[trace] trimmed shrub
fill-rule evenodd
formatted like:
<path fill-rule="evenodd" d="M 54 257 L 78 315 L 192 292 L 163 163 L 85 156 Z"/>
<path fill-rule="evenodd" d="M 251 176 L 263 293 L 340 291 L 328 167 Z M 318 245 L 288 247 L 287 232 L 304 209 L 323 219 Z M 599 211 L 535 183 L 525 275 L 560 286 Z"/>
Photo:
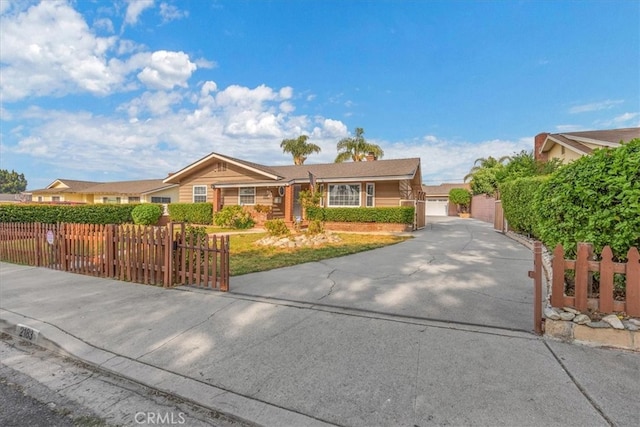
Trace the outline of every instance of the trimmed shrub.
<path fill-rule="evenodd" d="M 214 218 L 215 226 L 238 229 L 245 229 L 252 228 L 255 224 L 250 212 L 245 211 L 241 206 L 237 205 L 225 206 L 221 211 L 216 213 Z"/>
<path fill-rule="evenodd" d="M 61 222 L 70 223 L 103 224 L 116 224 L 129 223 L 133 222 L 132 215 L 132 210 L 139 205 L 133 204 L 101 204 L 79 205 L 57 205 L 25 204 L 0 205 L 0 222 L 30 222 L 53 223 Z"/>
<path fill-rule="evenodd" d="M 162 207 L 156 204 L 140 204 L 135 207 L 132 211 L 131 215 L 135 224 L 146 225 L 155 225 L 158 221 L 163 211 Z"/>
<path fill-rule="evenodd" d="M 308 220 L 316 220 L 324 222 L 357 222 L 380 223 L 389 223 L 412 224 L 414 219 L 415 211 L 415 207 L 391 207 L 369 208 L 330 208 L 308 207 L 306 211 Z"/>
<path fill-rule="evenodd" d="M 324 233 L 324 226 L 322 222 L 318 220 L 311 220 L 308 225 L 307 232 L 307 234 L 311 235 L 315 235 Z"/>
<path fill-rule="evenodd" d="M 449 193 L 449 201 L 459 206 L 459 212 L 468 212 L 468 209 L 471 202 L 471 192 L 463 188 L 452 188 Z"/>
<path fill-rule="evenodd" d="M 286 236 L 290 234 L 290 230 L 282 219 L 274 219 L 272 220 L 267 220 L 264 224 L 264 226 L 270 236 Z"/>
<path fill-rule="evenodd" d="M 210 225 L 213 223 L 213 205 L 210 203 L 172 203 L 168 205 L 168 210 L 171 221 L 178 222 L 183 222 L 195 224 Z"/>
<path fill-rule="evenodd" d="M 604 245 L 610 245 L 616 259 L 625 260 L 628 249 L 633 246 L 640 247 L 640 139 L 635 139 L 615 149 L 600 149 L 561 168 L 539 187 L 534 199 L 534 208 L 539 219 L 535 231 L 538 236 L 550 250 L 560 243 L 565 249 L 566 256 L 575 256 L 576 242 L 588 242 L 593 244 L 596 253 L 600 253 Z"/>
<path fill-rule="evenodd" d="M 548 177 L 526 177 L 503 183 L 499 186 L 504 214 L 508 222 L 511 229 L 519 233 L 525 234 L 529 236 L 533 235 L 539 218 L 534 209 L 533 202 L 536 193 Z"/>

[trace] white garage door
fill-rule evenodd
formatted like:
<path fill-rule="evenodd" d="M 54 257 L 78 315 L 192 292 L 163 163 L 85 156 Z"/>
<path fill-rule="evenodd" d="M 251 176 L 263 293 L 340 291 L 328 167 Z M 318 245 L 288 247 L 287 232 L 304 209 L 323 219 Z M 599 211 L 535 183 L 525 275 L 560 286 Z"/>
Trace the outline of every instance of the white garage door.
<path fill-rule="evenodd" d="M 448 199 L 427 199 L 426 204 L 426 216 L 448 216 Z"/>

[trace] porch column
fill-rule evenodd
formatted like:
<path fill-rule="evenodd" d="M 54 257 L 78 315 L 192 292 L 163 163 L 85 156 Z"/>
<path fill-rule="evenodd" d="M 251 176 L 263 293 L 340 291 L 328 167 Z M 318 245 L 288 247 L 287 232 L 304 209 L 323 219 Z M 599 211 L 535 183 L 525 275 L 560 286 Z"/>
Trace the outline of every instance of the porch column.
<path fill-rule="evenodd" d="M 213 202 L 212 200 L 213 206 L 213 212 L 215 213 L 219 211 L 220 210 L 221 202 L 221 189 L 219 188 L 214 188 L 213 191 Z"/>
<path fill-rule="evenodd" d="M 284 206 L 284 218 L 285 222 L 293 222 L 293 206 L 294 202 L 293 191 L 293 185 L 289 185 L 285 187 Z"/>

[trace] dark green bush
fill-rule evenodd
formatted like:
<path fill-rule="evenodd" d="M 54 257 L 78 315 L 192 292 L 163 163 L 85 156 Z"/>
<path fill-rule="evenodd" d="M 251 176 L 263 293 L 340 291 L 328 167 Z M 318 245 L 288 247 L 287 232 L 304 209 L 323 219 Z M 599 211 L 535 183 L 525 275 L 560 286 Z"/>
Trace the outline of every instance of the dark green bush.
<path fill-rule="evenodd" d="M 132 210 L 138 205 L 132 204 L 101 204 L 79 205 L 69 205 L 18 204 L 14 205 L 0 205 L 0 222 L 30 222 L 53 223 L 61 222 L 70 223 L 105 224 L 119 224 L 132 222 Z"/>
<path fill-rule="evenodd" d="M 244 210 L 240 205 L 232 205 L 230 206 L 226 206 L 220 211 L 215 214 L 214 221 L 217 226 L 238 229 L 245 229 L 252 228 L 255 223 L 249 212 Z"/>
<path fill-rule="evenodd" d="M 162 206 L 155 204 L 140 204 L 135 207 L 132 211 L 132 217 L 135 224 L 146 225 L 155 225 L 158 221 L 163 212 Z"/>
<path fill-rule="evenodd" d="M 211 203 L 170 203 L 168 206 L 168 210 L 171 221 L 178 222 L 183 222 L 195 224 L 210 225 L 213 223 L 213 207 Z"/>
<path fill-rule="evenodd" d="M 271 220 L 266 220 L 264 226 L 270 236 L 286 236 L 290 234 L 290 230 L 282 219 L 275 219 Z"/>
<path fill-rule="evenodd" d="M 415 207 L 392 207 L 370 208 L 331 208 L 309 207 L 306 210 L 307 218 L 311 220 L 339 222 L 396 223 L 407 224 L 412 224 L 414 219 L 415 211 Z"/>
<path fill-rule="evenodd" d="M 548 248 L 553 248 L 559 243 L 564 246 L 566 254 L 571 256 L 575 255 L 577 241 L 593 243 L 596 253 L 600 252 L 605 245 L 610 245 L 616 258 L 620 260 L 626 259 L 626 254 L 630 246 L 640 246 L 640 139 L 635 139 L 617 148 L 595 150 L 591 155 L 583 157 L 561 168 L 539 187 L 535 195 L 534 208 L 539 219 L 535 232 Z"/>
<path fill-rule="evenodd" d="M 503 183 L 499 186 L 504 214 L 508 222 L 510 229 L 529 236 L 533 235 L 536 225 L 540 221 L 533 206 L 534 195 L 547 177 L 526 177 Z"/>

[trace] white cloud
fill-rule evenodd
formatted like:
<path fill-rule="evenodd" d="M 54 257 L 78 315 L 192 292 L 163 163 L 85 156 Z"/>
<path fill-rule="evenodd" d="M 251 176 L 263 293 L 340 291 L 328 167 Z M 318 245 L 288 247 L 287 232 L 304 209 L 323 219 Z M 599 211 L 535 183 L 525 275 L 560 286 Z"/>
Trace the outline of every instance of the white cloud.
<path fill-rule="evenodd" d="M 558 125 L 555 127 L 558 133 L 566 132 L 572 132 L 584 130 L 584 129 L 581 125 L 567 124 L 561 124 L 563 125 Z"/>
<path fill-rule="evenodd" d="M 131 25 L 135 25 L 138 21 L 139 17 L 143 11 L 154 6 L 154 0 L 128 0 L 128 4 L 125 17 L 125 23 Z"/>
<path fill-rule="evenodd" d="M 615 106 L 624 102 L 624 100 L 607 100 L 603 101 L 579 105 L 574 106 L 569 109 L 569 114 L 575 114 L 603 110 L 612 108 Z"/>
<path fill-rule="evenodd" d="M 94 21 L 93 27 L 97 29 L 105 31 L 109 33 L 114 33 L 114 28 L 113 24 L 111 20 L 107 18 L 101 18 Z"/>
<path fill-rule="evenodd" d="M 160 14 L 163 19 L 163 22 L 169 22 L 175 20 L 184 18 L 189 15 L 188 11 L 184 11 L 179 9 L 175 6 L 168 4 L 164 2 L 160 4 Z"/>
<path fill-rule="evenodd" d="M 290 113 L 294 111 L 295 109 L 295 108 L 291 102 L 285 101 L 280 104 L 280 110 L 285 113 Z"/>
<path fill-rule="evenodd" d="M 627 123 L 636 120 L 637 122 L 637 118 L 640 117 L 640 113 L 638 112 L 628 112 L 614 118 L 613 121 L 614 123 L 621 124 Z"/>
<path fill-rule="evenodd" d="M 183 87 L 188 87 L 187 81 L 198 67 L 189 60 L 189 56 L 183 52 L 174 52 L 161 50 L 154 52 L 151 55 L 147 64 L 141 72 L 137 75 L 138 79 L 148 87 L 155 89 L 162 90 L 172 89 L 176 86 Z"/>
<path fill-rule="evenodd" d="M 124 76 L 111 72 L 105 53 L 116 44 L 116 37 L 97 37 L 91 32 L 82 16 L 64 2 L 51 1 L 40 3 L 18 14 L 11 16 L 3 15 L 0 19 L 0 50 L 2 54 L 2 80 L 1 87 L 5 101 L 10 101 L 32 96 L 61 95 L 69 92 L 84 91 L 100 95 L 108 93 L 112 87 L 121 83 Z"/>

